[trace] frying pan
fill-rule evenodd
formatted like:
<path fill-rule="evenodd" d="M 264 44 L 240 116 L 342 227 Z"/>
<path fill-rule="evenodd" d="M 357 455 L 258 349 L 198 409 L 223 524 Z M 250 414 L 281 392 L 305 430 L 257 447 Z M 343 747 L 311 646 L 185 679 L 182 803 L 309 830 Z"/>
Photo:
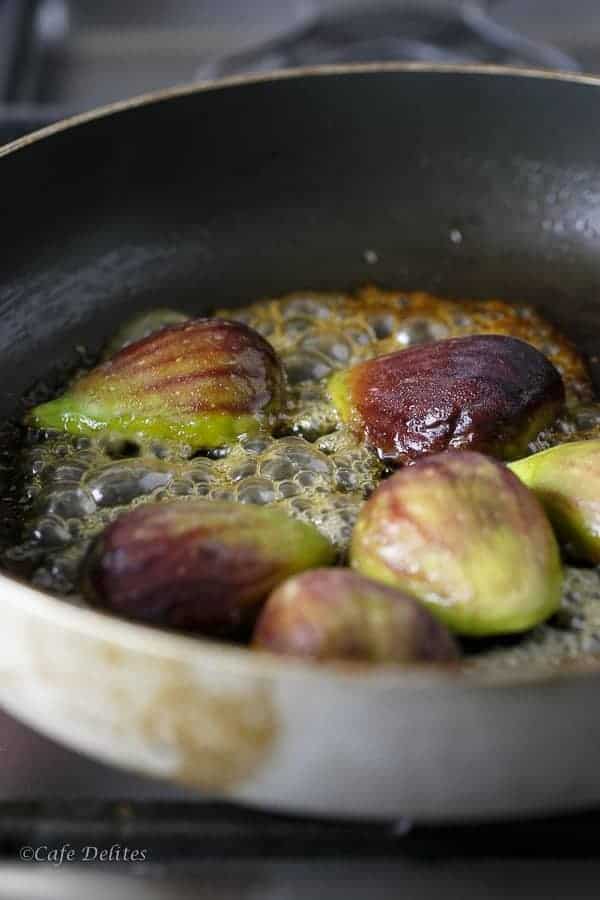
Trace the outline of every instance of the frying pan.
<path fill-rule="evenodd" d="M 169 304 L 197 313 L 295 289 L 345 289 L 373 280 L 382 285 L 429 290 L 451 296 L 495 296 L 534 304 L 593 356 L 600 328 L 600 82 L 590 78 L 488 68 L 444 68 L 411 64 L 334 68 L 230 81 L 149 96 L 63 122 L 0 150 L 0 346 L 1 412 L 12 416 L 22 392 L 60 363 L 74 361 L 78 343 L 97 348 L 121 320 L 144 308 Z M 424 820 L 515 815 L 580 807 L 600 801 L 600 662 L 584 658 L 548 671 L 530 667 L 471 679 L 433 669 L 383 667 L 368 672 L 301 664 L 128 623 L 47 595 L 1 575 L 0 703 L 15 716 L 74 748 L 115 764 L 267 807 L 323 814 L 384 818 L 405 815 Z"/>

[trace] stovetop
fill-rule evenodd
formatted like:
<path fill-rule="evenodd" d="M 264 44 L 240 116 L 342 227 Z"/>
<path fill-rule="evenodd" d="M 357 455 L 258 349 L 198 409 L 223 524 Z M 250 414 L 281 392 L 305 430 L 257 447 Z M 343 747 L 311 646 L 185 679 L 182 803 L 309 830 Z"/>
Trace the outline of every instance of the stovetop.
<path fill-rule="evenodd" d="M 600 810 L 533 821 L 423 826 L 402 819 L 387 823 L 319 821 L 247 809 L 104 766 L 64 749 L 0 712 L 0 900 L 107 897 L 281 898 L 287 900 L 314 898 L 454 897 L 598 897 Z M 256 15 L 236 16 L 234 2 L 177 3 L 177 21 L 169 17 L 175 7 L 155 2 L 122 4 L 68 3 L 63 0 L 0 0 L 0 145 L 70 113 L 139 92 L 198 77 L 350 59 L 395 58 L 508 62 L 600 72 L 600 11 L 597 1 L 517 0 L 476 5 L 440 0 L 413 4 L 398 0 L 394 8 L 365 15 L 353 0 L 259 0 Z"/>
<path fill-rule="evenodd" d="M 513 822 L 430 825 L 416 824 L 404 819 L 387 822 L 349 822 L 282 815 L 230 804 L 109 768 L 66 750 L 1 714 L 0 785 L 0 900 L 94 900 L 98 898 L 209 898 L 213 900 L 302 900 L 406 897 L 456 900 L 543 897 L 594 898 L 598 897 L 600 811 Z"/>
<path fill-rule="evenodd" d="M 179 0 L 175 5 L 153 0 L 105 0 L 100 4 L 92 0 L 0 0 L 0 103 L 3 119 L 9 108 L 52 119 L 145 92 L 177 84 L 229 74 L 347 61 L 420 60 L 439 62 L 486 62 L 573 71 L 600 72 L 600 11 L 596 0 L 477 0 L 251 0 Z"/>

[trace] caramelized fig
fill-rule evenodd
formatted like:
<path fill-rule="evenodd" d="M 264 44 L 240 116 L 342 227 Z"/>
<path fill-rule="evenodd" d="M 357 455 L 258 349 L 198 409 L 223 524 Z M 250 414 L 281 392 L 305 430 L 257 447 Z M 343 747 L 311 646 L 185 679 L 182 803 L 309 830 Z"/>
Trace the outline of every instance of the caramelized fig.
<path fill-rule="evenodd" d="M 143 505 L 123 515 L 108 526 L 90 551 L 84 567 L 84 593 L 97 605 L 136 620 L 211 633 L 223 633 L 244 622 L 273 588 L 287 577 L 308 568 L 333 562 L 333 547 L 314 527 L 295 520 L 276 510 L 227 502 L 215 502 L 196 499 Z"/>
<path fill-rule="evenodd" d="M 332 568 L 312 570 L 288 579 L 270 595 L 260 615 L 254 632 L 253 643 L 255 647 L 276 653 L 317 660 L 361 660 L 379 663 L 391 662 L 448 661 L 458 658 L 457 646 L 447 630 L 415 599 L 395 589 L 368 579 L 348 569 Z"/>
<path fill-rule="evenodd" d="M 127 346 L 110 359 L 76 381 L 62 397 L 36 407 L 30 412 L 29 421 L 38 427 L 62 430 L 77 434 L 109 433 L 132 439 L 173 440 L 189 444 L 194 448 L 211 448 L 229 442 L 241 434 L 251 434 L 271 424 L 282 403 L 285 381 L 282 366 L 272 346 L 249 326 L 220 319 L 196 319 L 166 328 Z"/>
<path fill-rule="evenodd" d="M 504 464 L 470 451 L 446 451 L 406 467 L 381 484 L 361 510 L 353 535 L 350 556 L 352 566 L 362 574 L 398 588 L 420 599 L 434 615 L 452 630 L 463 635 L 482 636 L 524 631 L 546 619 L 559 608 L 562 585 L 562 569 L 558 547 L 552 529 L 539 501 Z"/>
<path fill-rule="evenodd" d="M 424 455 L 450 448 L 468 448 L 485 452 L 503 459 L 513 459 L 524 454 L 530 441 L 560 413 L 566 399 L 560 374 L 541 352 L 521 340 L 499 335 L 475 335 L 434 342 L 372 359 L 332 376 L 329 383 L 331 397 L 342 419 L 388 462 L 405 463 Z"/>
<path fill-rule="evenodd" d="M 127 346 L 152 334 L 166 327 L 179 324 L 190 319 L 190 316 L 173 309 L 165 308 L 155 308 L 132 318 L 119 328 L 107 345 L 103 358 L 108 359 Z"/>
<path fill-rule="evenodd" d="M 600 440 L 587 440 L 562 444 L 513 463 L 509 466 L 523 483 L 533 490 L 543 505 L 560 539 L 564 541 L 573 557 L 600 565 Z"/>

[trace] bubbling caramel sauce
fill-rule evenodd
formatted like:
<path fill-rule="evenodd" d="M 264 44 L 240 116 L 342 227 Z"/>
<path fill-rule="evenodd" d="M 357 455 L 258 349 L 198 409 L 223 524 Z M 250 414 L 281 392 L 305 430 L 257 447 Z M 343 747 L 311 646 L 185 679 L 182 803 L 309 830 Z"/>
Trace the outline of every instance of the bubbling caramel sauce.
<path fill-rule="evenodd" d="M 585 363 L 570 342 L 532 309 L 495 300 L 461 301 L 444 299 L 421 293 L 384 292 L 370 286 L 353 295 L 304 292 L 256 302 L 244 307 L 215 311 L 219 316 L 247 323 L 270 341 L 283 360 L 290 386 L 289 399 L 278 434 L 248 438 L 206 454 L 193 454 L 187 446 L 138 445 L 109 438 L 74 438 L 67 435 L 29 433 L 19 451 L 18 505 L 23 523 L 19 540 L 4 552 L 4 564 L 13 571 L 25 572 L 33 584 L 81 603 L 78 593 L 78 570 L 91 541 L 109 522 L 129 508 L 152 501 L 189 497 L 272 505 L 313 524 L 334 542 L 343 561 L 359 507 L 387 473 L 381 462 L 342 426 L 327 396 L 326 383 L 330 373 L 371 357 L 434 340 L 476 333 L 498 333 L 522 338 L 543 351 L 561 372 L 567 391 L 568 411 L 530 445 L 532 452 L 566 441 L 600 437 L 600 404 L 595 403 Z M 557 618 L 519 639 L 489 643 L 472 658 L 475 668 L 521 665 L 536 658 L 552 664 L 600 649 L 600 575 L 594 570 L 568 569 L 563 609 Z M 112 353 L 135 336 L 135 322 L 111 342 Z M 173 312 L 160 310 L 152 320 L 154 327 L 172 322 Z"/>

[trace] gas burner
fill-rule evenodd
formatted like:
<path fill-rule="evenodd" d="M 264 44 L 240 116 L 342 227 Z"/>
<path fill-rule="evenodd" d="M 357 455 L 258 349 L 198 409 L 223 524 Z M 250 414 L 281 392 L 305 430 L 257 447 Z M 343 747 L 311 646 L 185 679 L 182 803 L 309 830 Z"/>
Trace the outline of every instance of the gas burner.
<path fill-rule="evenodd" d="M 575 58 L 550 44 L 536 41 L 498 21 L 490 13 L 493 2 L 485 3 L 440 4 L 436 3 L 387 3 L 374 7 L 363 5 L 322 16 L 299 32 L 246 52 L 232 55 L 200 68 L 196 77 L 209 79 L 230 75 L 338 63 L 395 61 L 400 60 L 448 63 L 484 63 L 506 64 L 567 71 L 580 71 L 580 66 Z"/>
<path fill-rule="evenodd" d="M 17 105 L 28 112 L 35 124 L 175 84 L 224 76 L 334 63 L 411 60 L 439 63 L 491 63 L 576 71 L 583 67 L 588 71 L 600 71 L 600 47 L 597 0 L 572 0 L 567 9 L 561 0 L 327 0 L 209 0 L 168 4 L 158 2 L 105 0 L 0 0 L 0 143 L 27 127 L 26 115 L 12 111 Z M 1 124 L 10 118 L 10 127 Z"/>

